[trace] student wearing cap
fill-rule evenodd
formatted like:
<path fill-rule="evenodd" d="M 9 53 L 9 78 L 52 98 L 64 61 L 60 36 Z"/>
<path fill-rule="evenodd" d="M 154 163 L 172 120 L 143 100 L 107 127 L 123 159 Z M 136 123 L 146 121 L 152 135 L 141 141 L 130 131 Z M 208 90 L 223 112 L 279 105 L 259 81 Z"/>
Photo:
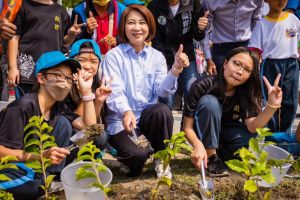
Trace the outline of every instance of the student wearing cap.
<path fill-rule="evenodd" d="M 101 68 L 99 68 L 101 57 L 100 49 L 96 42 L 92 40 L 88 39 L 83 39 L 79 40 L 72 45 L 69 56 L 74 59 L 78 61 L 81 65 L 82 70 L 92 74 L 93 80 L 92 91 L 95 95 L 94 104 L 98 123 L 105 123 L 104 116 L 104 105 L 106 98 L 111 94 L 111 90 L 109 86 L 110 81 L 104 79 L 100 80 Z M 72 87 L 71 91 L 65 101 L 69 108 L 80 116 L 84 115 L 83 114 L 83 102 L 81 98 L 82 95 L 78 89 L 78 87 Z M 106 135 L 104 134 L 94 140 L 95 144 L 101 149 L 105 147 L 109 148 L 106 143 Z"/>
<path fill-rule="evenodd" d="M 72 132 L 72 126 L 80 129 L 88 125 L 96 123 L 96 119 L 93 101 L 91 101 L 91 89 L 92 79 L 90 73 L 79 71 L 80 65 L 75 59 L 67 58 L 59 51 L 52 51 L 42 55 L 36 63 L 35 74 L 36 79 L 35 84 L 35 92 L 27 94 L 9 104 L 6 109 L 0 111 L 0 157 L 11 156 L 15 156 L 19 161 L 18 165 L 19 169 L 8 169 L 0 171 L 1 174 L 5 174 L 13 180 L 1 182 L 0 187 L 5 189 L 14 195 L 14 199 L 35 199 L 42 194 L 42 189 L 38 186 L 42 184 L 42 180 L 39 174 L 35 174 L 32 169 L 25 166 L 23 163 L 29 160 L 40 160 L 38 156 L 23 151 L 24 146 L 23 139 L 28 132 L 23 132 L 24 128 L 32 116 L 43 116 L 45 121 L 54 128 L 51 133 L 55 138 L 57 146 L 50 148 L 44 152 L 44 156 L 51 160 L 52 166 L 46 171 L 51 174 L 59 174 L 63 168 L 65 163 L 65 158 L 69 155 L 69 151 L 65 149 L 69 144 L 69 139 Z M 83 104 L 84 113 L 82 117 L 70 111 L 66 105 L 62 102 L 69 92 L 74 81 L 72 74 L 78 72 L 78 80 L 80 91 L 84 100 Z"/>
<path fill-rule="evenodd" d="M 145 5 L 145 2 L 144 2 L 137 0 L 124 0 L 123 3 L 123 5 L 127 6 L 126 7 L 133 4 L 144 5 Z"/>
<path fill-rule="evenodd" d="M 116 46 L 117 42 L 116 36 L 117 36 L 120 19 L 123 12 L 126 8 L 123 4 L 120 3 L 116 0 L 85 0 L 73 8 L 72 15 L 71 19 L 73 22 L 77 14 L 78 18 L 78 23 L 82 23 L 82 22 L 86 23 L 86 27 L 82 27 L 82 32 L 78 35 L 77 39 L 91 39 L 95 40 L 100 47 L 102 55 L 106 54 L 108 50 Z"/>

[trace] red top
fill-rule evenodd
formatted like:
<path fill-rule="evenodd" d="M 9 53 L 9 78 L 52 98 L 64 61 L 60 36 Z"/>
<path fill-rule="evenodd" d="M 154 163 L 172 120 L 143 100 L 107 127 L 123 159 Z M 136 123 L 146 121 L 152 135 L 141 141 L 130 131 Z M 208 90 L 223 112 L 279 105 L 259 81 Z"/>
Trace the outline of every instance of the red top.
<path fill-rule="evenodd" d="M 97 36 L 96 41 L 99 46 L 100 46 L 100 50 L 102 55 L 105 55 L 109 49 L 108 46 L 105 42 L 101 42 L 99 41 L 107 35 L 108 35 L 109 31 L 109 16 L 108 12 L 104 15 L 106 16 L 95 16 L 98 26 L 97 29 Z M 113 37 L 116 37 L 118 33 L 117 25 L 117 21 L 118 11 L 117 5 L 114 1 L 114 16 L 113 33 Z"/>

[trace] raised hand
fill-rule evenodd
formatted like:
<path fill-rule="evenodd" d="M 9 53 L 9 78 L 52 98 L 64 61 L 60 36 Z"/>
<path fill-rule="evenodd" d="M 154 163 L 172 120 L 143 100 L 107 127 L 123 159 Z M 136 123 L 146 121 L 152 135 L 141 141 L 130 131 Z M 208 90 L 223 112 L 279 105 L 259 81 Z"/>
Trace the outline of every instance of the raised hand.
<path fill-rule="evenodd" d="M 280 80 L 281 74 L 278 74 L 274 82 L 274 83 L 273 87 L 269 82 L 265 76 L 263 76 L 263 79 L 268 91 L 268 103 L 270 107 L 279 108 L 281 106 L 282 98 L 282 90 L 278 85 Z"/>
<path fill-rule="evenodd" d="M 81 69 L 77 69 L 77 76 L 75 76 L 75 80 L 76 78 L 78 82 L 78 87 L 80 92 L 82 96 L 86 96 L 91 94 L 92 92 L 91 88 L 92 86 L 93 81 L 93 77 L 92 73 L 85 71 L 87 70 Z"/>
<path fill-rule="evenodd" d="M 107 84 L 106 81 L 105 77 L 104 76 L 101 82 L 101 84 L 99 88 L 97 88 L 95 93 L 96 97 L 95 101 L 97 101 L 102 104 L 104 103 L 107 98 L 111 93 L 112 91 L 110 87 L 111 84 L 113 80 L 113 78 L 110 78 L 110 79 Z"/>
<path fill-rule="evenodd" d="M 183 46 L 181 43 L 177 52 L 176 52 L 173 66 L 177 69 L 180 70 L 185 67 L 188 67 L 190 63 L 189 64 L 189 59 L 187 55 L 183 52 Z"/>
<path fill-rule="evenodd" d="M 16 29 L 17 29 L 15 25 L 9 22 L 9 19 L 11 12 L 12 11 L 8 10 L 4 18 L 0 19 L 0 41 L 5 40 L 9 40 L 15 35 L 16 31 Z"/>
<path fill-rule="evenodd" d="M 78 24 L 78 15 L 75 15 L 74 22 L 72 26 L 69 30 L 69 35 L 74 38 L 75 37 L 81 32 L 81 27 L 85 25 L 85 23 Z"/>
<path fill-rule="evenodd" d="M 208 22 L 208 17 L 209 11 L 206 11 L 204 14 L 204 16 L 199 18 L 198 21 L 198 26 L 199 30 L 203 31 L 206 27 Z"/>
<path fill-rule="evenodd" d="M 115 37 L 114 37 L 109 34 L 107 35 L 99 41 L 108 44 L 106 45 L 112 46 L 116 46 L 117 45 L 117 41 Z"/>
<path fill-rule="evenodd" d="M 98 27 L 97 21 L 94 17 L 92 12 L 90 10 L 89 13 L 89 17 L 87 19 L 87 23 L 86 21 L 87 25 L 87 32 L 91 34 L 95 31 L 94 30 Z"/>

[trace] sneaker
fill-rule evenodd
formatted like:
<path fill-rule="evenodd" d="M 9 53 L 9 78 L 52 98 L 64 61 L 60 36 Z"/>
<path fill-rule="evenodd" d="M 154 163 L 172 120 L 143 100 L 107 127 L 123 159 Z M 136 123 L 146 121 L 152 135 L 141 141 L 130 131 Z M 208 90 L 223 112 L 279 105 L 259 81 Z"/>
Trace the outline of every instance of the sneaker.
<path fill-rule="evenodd" d="M 164 172 L 163 167 L 163 162 L 159 159 L 155 159 L 154 161 L 154 165 L 155 171 L 157 175 L 158 179 L 159 178 L 163 176 L 168 177 L 166 178 L 172 179 L 172 174 L 171 169 L 169 165 L 166 168 Z"/>
<path fill-rule="evenodd" d="M 228 171 L 228 169 L 220 158 L 215 154 L 210 157 L 209 156 L 208 162 L 208 166 L 206 170 L 206 171 L 210 177 L 220 177 L 229 176 L 230 174 Z"/>

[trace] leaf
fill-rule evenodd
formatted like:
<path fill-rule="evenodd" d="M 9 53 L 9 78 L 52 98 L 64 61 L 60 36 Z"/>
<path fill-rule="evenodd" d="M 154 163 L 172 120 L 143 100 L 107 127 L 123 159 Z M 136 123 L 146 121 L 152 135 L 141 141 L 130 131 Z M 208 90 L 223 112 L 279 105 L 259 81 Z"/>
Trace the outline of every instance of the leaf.
<path fill-rule="evenodd" d="M 265 173 L 267 174 L 261 176 L 262 179 L 268 183 L 270 183 L 271 184 L 276 182 L 276 179 L 272 174 L 270 169 L 269 173 Z"/>
<path fill-rule="evenodd" d="M 9 169 L 7 168 L 14 169 L 18 170 L 18 167 L 13 163 L 10 163 L 6 164 L 2 164 L 0 167 L 0 171 L 4 169 Z"/>
<path fill-rule="evenodd" d="M 10 178 L 4 174 L 0 174 L 0 181 L 8 181 L 12 179 Z"/>
<path fill-rule="evenodd" d="M 254 176 L 263 174 L 263 171 L 264 173 L 267 169 L 266 170 L 267 165 L 266 162 L 257 162 L 253 165 L 255 166 L 251 168 L 252 175 Z"/>
<path fill-rule="evenodd" d="M 42 125 L 41 129 L 43 134 L 48 134 L 52 132 L 53 128 L 50 126 L 45 122 L 43 122 Z"/>
<path fill-rule="evenodd" d="M 37 160 L 28 160 L 30 161 L 26 161 L 26 163 L 25 163 L 27 167 L 34 169 L 34 171 L 38 169 L 42 169 L 41 163 Z"/>
<path fill-rule="evenodd" d="M 30 136 L 36 135 L 38 137 L 40 134 L 38 130 L 36 129 L 32 129 L 34 130 L 30 130 L 29 133 L 28 131 L 24 137 L 24 141 L 23 139 L 24 143 L 28 143 L 28 141 L 26 140 L 28 140 Z"/>
<path fill-rule="evenodd" d="M 46 142 L 42 145 L 43 150 L 44 149 L 45 150 L 54 146 L 57 146 L 55 142 L 53 141 L 48 141 Z"/>
<path fill-rule="evenodd" d="M 14 156 L 6 156 L 2 158 L 1 159 L 1 165 L 4 164 L 9 163 L 7 162 L 17 161 L 17 158 Z"/>
<path fill-rule="evenodd" d="M 96 182 L 90 184 L 91 187 L 95 187 L 101 189 L 103 192 L 104 186 L 103 185 Z"/>
<path fill-rule="evenodd" d="M 249 141 L 249 146 L 254 152 L 258 153 L 260 150 L 259 149 L 259 145 L 257 140 L 253 138 L 252 137 Z"/>
<path fill-rule="evenodd" d="M 244 189 L 244 190 L 249 192 L 252 193 L 256 192 L 258 188 L 257 187 L 257 186 L 254 181 L 255 180 L 247 180 L 246 182 L 245 180 Z"/>
<path fill-rule="evenodd" d="M 38 128 L 39 126 L 40 125 L 36 122 L 31 122 L 27 124 L 24 129 L 24 132 L 26 132 L 30 129 L 34 128 Z M 38 132 L 39 134 L 39 131 Z"/>
<path fill-rule="evenodd" d="M 46 185 L 45 183 L 46 188 L 49 188 L 50 187 L 52 182 L 56 175 L 50 175 L 46 177 Z"/>
<path fill-rule="evenodd" d="M 97 167 L 97 171 L 100 172 L 106 172 L 107 170 L 106 166 L 104 165 L 99 164 Z"/>
<path fill-rule="evenodd" d="M 272 134 L 272 133 L 269 128 L 257 128 L 256 131 L 257 132 L 259 136 L 264 137 L 273 135 Z"/>
<path fill-rule="evenodd" d="M 87 170 L 83 169 L 85 168 L 80 167 L 76 172 L 76 175 L 75 173 L 76 180 L 79 180 L 87 178 L 94 178 L 96 179 L 97 177 L 94 172 Z"/>
<path fill-rule="evenodd" d="M 192 152 L 192 147 L 189 145 L 185 143 L 181 143 L 183 144 L 179 144 L 177 145 L 181 148 L 179 149 L 183 149 L 189 152 Z"/>
<path fill-rule="evenodd" d="M 77 156 L 80 157 L 84 154 L 87 154 L 92 155 L 92 149 L 88 146 L 86 145 L 84 146 L 78 151 Z"/>
<path fill-rule="evenodd" d="M 39 185 L 40 188 L 44 191 L 45 191 L 45 186 L 41 185 Z"/>
<path fill-rule="evenodd" d="M 237 172 L 244 173 L 249 176 L 250 174 L 250 172 L 246 165 L 242 161 L 235 159 L 227 161 L 224 163 L 231 169 Z"/>
<path fill-rule="evenodd" d="M 165 176 L 162 176 L 159 181 L 158 184 L 162 184 L 166 185 L 170 188 L 172 184 L 172 180 Z"/>
<path fill-rule="evenodd" d="M 90 155 L 82 155 L 75 160 L 80 161 L 92 161 L 93 159 L 94 158 Z"/>
<path fill-rule="evenodd" d="M 23 148 L 26 148 L 30 146 L 35 145 L 39 146 L 40 143 L 38 139 L 34 138 L 30 139 L 26 144 L 25 142 L 25 147 Z"/>
<path fill-rule="evenodd" d="M 270 200 L 271 199 L 272 191 L 273 190 L 270 190 L 264 194 L 263 200 Z"/>
<path fill-rule="evenodd" d="M 248 166 L 251 159 L 254 160 L 256 160 L 256 158 L 254 154 L 252 153 L 247 149 L 243 147 L 243 148 L 240 149 L 239 154 L 239 155 L 245 164 L 246 165 Z"/>
<path fill-rule="evenodd" d="M 40 149 L 36 146 L 31 146 L 27 147 L 25 150 L 24 148 L 25 152 L 35 154 L 40 155 Z"/>
<path fill-rule="evenodd" d="M 42 134 L 42 141 L 45 141 L 49 139 L 52 141 L 54 140 L 51 140 L 51 136 L 48 134 Z M 53 137 L 53 136 L 52 135 L 52 137 Z"/>

